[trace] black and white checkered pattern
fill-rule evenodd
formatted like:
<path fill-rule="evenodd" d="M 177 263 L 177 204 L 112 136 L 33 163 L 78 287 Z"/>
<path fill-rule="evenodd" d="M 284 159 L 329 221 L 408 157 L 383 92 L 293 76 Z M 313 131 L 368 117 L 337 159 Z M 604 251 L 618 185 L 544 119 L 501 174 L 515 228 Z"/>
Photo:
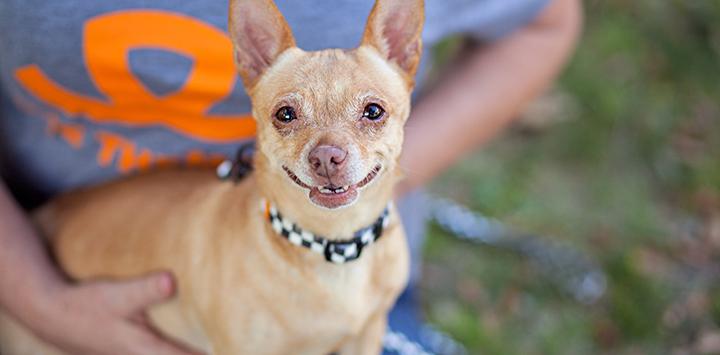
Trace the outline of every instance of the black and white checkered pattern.
<path fill-rule="evenodd" d="M 355 232 L 353 238 L 345 240 L 330 240 L 301 229 L 294 223 L 283 217 L 274 206 L 271 205 L 266 207 L 269 221 L 274 231 L 289 240 L 292 244 L 305 247 L 317 253 L 324 255 L 327 261 L 338 264 L 342 264 L 359 258 L 364 248 L 373 243 L 380 238 L 389 221 L 389 207 L 388 205 L 376 221 L 371 225 Z"/>

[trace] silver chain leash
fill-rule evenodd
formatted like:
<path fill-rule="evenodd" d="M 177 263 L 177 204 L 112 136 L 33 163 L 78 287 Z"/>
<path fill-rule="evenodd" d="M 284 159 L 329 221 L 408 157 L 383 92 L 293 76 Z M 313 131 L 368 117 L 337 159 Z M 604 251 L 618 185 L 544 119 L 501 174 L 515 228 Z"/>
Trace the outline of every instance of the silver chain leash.
<path fill-rule="evenodd" d="M 595 303 L 605 294 L 607 283 L 605 274 L 599 265 L 587 255 L 574 248 L 546 238 L 542 238 L 532 235 L 519 233 L 508 228 L 497 220 L 483 216 L 472 211 L 467 208 L 447 199 L 426 195 L 425 200 L 431 207 L 431 217 L 444 229 L 461 239 L 478 244 L 511 251 L 524 256 L 537 265 L 542 274 L 579 302 L 587 305 Z"/>
<path fill-rule="evenodd" d="M 430 217 L 445 230 L 463 240 L 477 244 L 511 251 L 526 257 L 537 265 L 542 274 L 579 302 L 588 305 L 597 302 L 605 293 L 607 286 L 606 276 L 600 266 L 586 255 L 572 247 L 532 235 L 519 233 L 508 228 L 498 220 L 480 215 L 450 200 L 429 195 L 422 196 L 430 208 Z M 388 329 L 383 341 L 386 350 L 393 351 L 400 355 L 411 355 L 442 354 L 464 355 L 468 352 L 461 344 L 429 325 L 423 325 L 421 336 L 425 344 L 431 349 L 432 353 L 423 349 L 421 345 L 408 339 L 405 335 Z"/>
<path fill-rule="evenodd" d="M 390 351 L 398 354 L 399 355 L 434 355 L 431 353 L 425 351 L 421 345 L 409 339 L 402 333 L 393 331 L 392 329 L 388 328 L 383 339 L 383 344 L 384 350 Z"/>

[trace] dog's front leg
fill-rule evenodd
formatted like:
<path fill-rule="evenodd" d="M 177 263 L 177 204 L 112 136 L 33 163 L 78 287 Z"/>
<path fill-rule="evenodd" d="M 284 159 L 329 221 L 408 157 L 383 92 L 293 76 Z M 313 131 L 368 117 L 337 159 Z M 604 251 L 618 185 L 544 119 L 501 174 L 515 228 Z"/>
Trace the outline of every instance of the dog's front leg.
<path fill-rule="evenodd" d="M 387 312 L 376 312 L 368 321 L 358 336 L 349 340 L 337 353 L 339 355 L 377 355 L 381 353 L 382 347 L 382 342 L 383 334 L 385 333 L 387 324 Z"/>

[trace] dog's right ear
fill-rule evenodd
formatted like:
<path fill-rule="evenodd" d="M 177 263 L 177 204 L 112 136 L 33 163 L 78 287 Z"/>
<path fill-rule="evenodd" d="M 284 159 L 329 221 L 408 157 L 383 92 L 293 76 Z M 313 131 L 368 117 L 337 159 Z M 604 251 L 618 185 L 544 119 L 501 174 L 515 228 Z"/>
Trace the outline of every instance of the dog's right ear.
<path fill-rule="evenodd" d="M 234 47 L 235 57 L 239 72 L 247 90 L 253 88 L 261 76 L 273 63 L 281 53 L 288 49 L 296 46 L 292 33 L 285 19 L 272 0 L 230 0 L 229 11 L 229 31 Z"/>

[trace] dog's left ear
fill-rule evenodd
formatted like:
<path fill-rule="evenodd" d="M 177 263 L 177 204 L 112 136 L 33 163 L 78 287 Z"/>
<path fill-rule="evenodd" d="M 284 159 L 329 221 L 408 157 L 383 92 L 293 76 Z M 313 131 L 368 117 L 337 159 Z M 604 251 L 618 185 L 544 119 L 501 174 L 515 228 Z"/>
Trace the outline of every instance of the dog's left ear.
<path fill-rule="evenodd" d="M 421 34 L 424 21 L 424 0 L 377 0 L 370 14 L 361 45 L 373 46 L 387 60 L 399 67 L 411 82 L 417 70 L 422 51 L 422 45 Z"/>
<path fill-rule="evenodd" d="M 252 89 L 262 75 L 285 50 L 296 46 L 292 33 L 285 19 L 272 0 L 230 0 L 229 7 L 229 31 L 234 47 L 237 66 L 240 74 L 247 89 Z"/>

